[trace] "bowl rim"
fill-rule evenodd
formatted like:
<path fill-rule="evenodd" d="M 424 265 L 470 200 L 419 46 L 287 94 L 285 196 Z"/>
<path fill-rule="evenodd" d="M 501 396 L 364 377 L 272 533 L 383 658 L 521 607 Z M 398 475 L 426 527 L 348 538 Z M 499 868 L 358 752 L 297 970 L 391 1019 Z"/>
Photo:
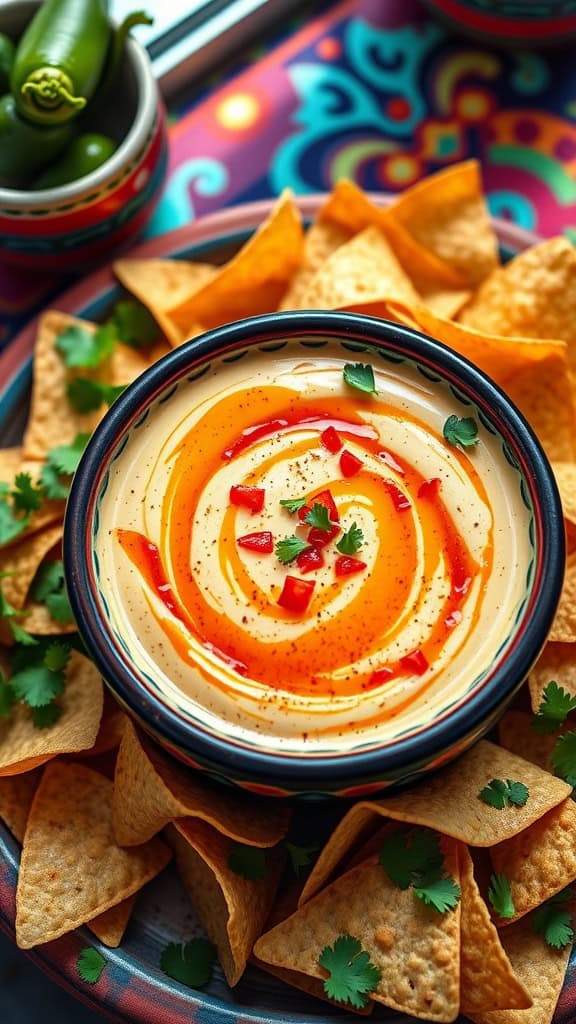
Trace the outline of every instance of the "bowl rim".
<path fill-rule="evenodd" d="M 255 782 L 268 780 L 272 785 L 279 778 L 320 790 L 325 782 L 354 784 L 361 778 L 394 773 L 429 760 L 483 728 L 506 704 L 525 679 L 544 646 L 559 601 L 564 574 L 565 540 L 561 501 L 552 468 L 532 428 L 504 392 L 483 371 L 444 344 L 408 327 L 366 315 L 327 311 L 269 313 L 224 325 L 195 338 L 164 356 L 126 388 L 95 429 L 76 470 L 66 508 L 63 542 L 64 571 L 68 591 L 81 638 L 114 694 L 154 736 L 175 752 L 207 763 L 215 772 L 239 774 Z M 190 723 L 145 687 L 130 667 L 117 656 L 92 586 L 90 567 L 91 529 L 95 499 L 109 459 L 119 444 L 122 435 L 156 397 L 190 372 L 194 365 L 236 348 L 316 334 L 372 347 L 395 348 L 450 380 L 485 410 L 516 456 L 528 486 L 534 510 L 536 565 L 531 595 L 517 628 L 518 638 L 475 693 L 464 697 L 425 729 L 379 747 L 326 754 L 275 753 L 221 737 Z"/>
<path fill-rule="evenodd" d="M 159 93 L 147 51 L 130 35 L 126 41 L 126 53 L 135 75 L 136 83 L 137 105 L 133 121 L 127 133 L 111 157 L 89 174 L 65 185 L 41 190 L 0 188 L 0 209 L 7 214 L 16 209 L 20 215 L 76 202 L 85 196 L 98 191 L 110 180 L 123 173 L 125 167 L 133 161 L 145 145 L 155 118 L 159 100 Z M 17 9 L 22 6 L 20 0 L 8 1 L 5 5 L 0 2 L 0 24 L 9 8 Z"/>

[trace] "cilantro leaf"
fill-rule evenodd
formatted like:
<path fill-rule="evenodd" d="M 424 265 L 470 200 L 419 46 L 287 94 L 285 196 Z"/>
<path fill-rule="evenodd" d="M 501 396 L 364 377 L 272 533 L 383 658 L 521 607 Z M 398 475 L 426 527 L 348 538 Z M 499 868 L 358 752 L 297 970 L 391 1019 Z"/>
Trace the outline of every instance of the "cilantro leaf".
<path fill-rule="evenodd" d="M 33 581 L 31 590 L 33 599 L 38 602 L 45 604 L 53 620 L 62 623 L 69 623 L 74 621 L 72 611 L 65 588 L 63 565 L 62 560 L 46 562 L 41 565 Z"/>
<path fill-rule="evenodd" d="M 56 337 L 55 346 L 63 360 L 64 364 L 69 368 L 95 368 L 112 355 L 116 340 L 116 334 L 112 325 L 104 324 L 99 327 L 93 332 L 80 325 L 73 325 L 65 329 Z"/>
<path fill-rule="evenodd" d="M 391 881 L 401 889 L 407 889 L 411 884 L 434 871 L 442 871 L 443 857 L 439 844 L 439 835 L 428 829 L 407 827 L 398 829 L 387 836 L 381 848 L 379 860 Z"/>
<path fill-rule="evenodd" d="M 77 960 L 77 969 L 80 977 L 85 983 L 92 984 L 96 984 L 99 980 L 108 962 L 99 951 L 92 947 L 88 947 L 82 950 Z"/>
<path fill-rule="evenodd" d="M 279 503 L 283 507 L 288 511 L 291 515 L 296 513 L 305 506 L 307 502 L 305 498 L 299 498 L 295 499 L 281 499 Z"/>
<path fill-rule="evenodd" d="M 0 673 L 0 719 L 6 717 L 11 713 L 13 706 L 17 699 L 13 690 L 9 683 L 5 680 L 4 676 Z"/>
<path fill-rule="evenodd" d="M 18 473 L 15 478 L 12 494 L 13 507 L 17 511 L 27 513 L 37 511 L 41 508 L 44 495 L 43 489 L 34 484 L 29 473 Z"/>
<path fill-rule="evenodd" d="M 336 547 L 343 555 L 353 555 L 360 549 L 363 544 L 365 539 L 362 529 L 357 526 L 355 521 L 346 533 L 345 532 L 336 545 Z"/>
<path fill-rule="evenodd" d="M 309 543 L 294 535 L 281 540 L 276 543 L 275 550 L 276 555 L 282 564 L 288 564 L 293 561 L 304 551 L 312 547 Z"/>
<path fill-rule="evenodd" d="M 44 653 L 44 665 L 52 672 L 59 672 L 66 668 L 71 654 L 71 647 L 69 643 L 63 643 L 58 641 L 51 642 Z"/>
<path fill-rule="evenodd" d="M 338 525 L 330 520 L 329 508 L 317 501 L 307 513 L 304 519 L 305 523 L 322 531 L 328 532 L 333 526 Z"/>
<path fill-rule="evenodd" d="M 509 882 L 507 878 L 504 874 L 492 874 L 490 881 L 490 885 L 488 893 L 488 897 L 491 904 L 497 914 L 500 918 L 510 918 L 514 917 L 516 912 L 513 901 Z"/>
<path fill-rule="evenodd" d="M 6 597 L 0 583 L 0 617 L 5 619 L 14 639 L 18 643 L 29 645 L 34 645 L 36 641 L 24 628 L 20 626 L 16 620 L 25 616 L 25 612 L 17 609 L 10 603 Z M 0 574 L 0 581 L 5 576 L 11 574 Z"/>
<path fill-rule="evenodd" d="M 62 474 L 52 465 L 48 463 L 44 463 L 40 472 L 40 482 L 43 488 L 46 498 L 53 500 L 62 500 L 67 498 L 70 488 L 70 478 L 63 478 Z"/>
<path fill-rule="evenodd" d="M 31 707 L 30 712 L 32 721 L 35 728 L 41 729 L 50 727 L 61 717 L 62 710 L 59 704 L 55 700 L 49 703 L 39 707 Z"/>
<path fill-rule="evenodd" d="M 216 949 L 210 941 L 200 938 L 195 938 L 184 944 L 170 943 L 165 947 L 161 954 L 160 963 L 161 970 L 167 975 L 177 981 L 192 988 L 197 988 L 203 986 L 210 980 L 213 966 L 216 956 Z"/>
<path fill-rule="evenodd" d="M 86 413 L 98 410 L 102 404 L 111 405 L 125 389 L 126 385 L 109 385 L 86 377 L 78 376 L 67 385 L 67 397 L 73 408 L 82 413 Z"/>
<path fill-rule="evenodd" d="M 291 866 L 295 876 L 299 878 L 302 870 L 309 867 L 315 859 L 313 855 L 317 853 L 320 848 L 320 844 L 316 843 L 301 845 L 296 844 L 286 841 L 285 846 L 290 858 Z"/>
<path fill-rule="evenodd" d="M 255 847 L 240 843 L 234 843 L 230 850 L 228 858 L 228 867 L 235 873 L 249 880 L 257 880 L 262 879 L 266 876 L 267 866 L 266 849 Z"/>
<path fill-rule="evenodd" d="M 34 646 L 38 643 L 36 639 L 13 619 L 8 619 L 8 625 L 16 643 L 28 646 Z"/>
<path fill-rule="evenodd" d="M 561 687 L 556 681 L 551 680 L 544 689 L 541 702 L 535 717 L 532 721 L 532 728 L 537 732 L 543 734 L 551 734 L 564 723 L 569 713 L 576 709 L 576 697 L 572 695 Z"/>
<path fill-rule="evenodd" d="M 350 935 L 341 935 L 335 941 L 333 947 L 326 946 L 321 952 L 317 963 L 329 973 L 323 984 L 325 992 L 331 999 L 361 1009 L 368 1004 L 368 994 L 376 989 L 382 977 L 380 969 L 370 961 L 369 953 L 362 950 L 361 941 Z"/>
<path fill-rule="evenodd" d="M 443 436 L 450 444 L 464 448 L 473 447 L 478 441 L 478 429 L 475 421 L 472 417 L 460 418 L 456 415 L 450 415 L 444 423 L 443 432 Z"/>
<path fill-rule="evenodd" d="M 538 934 L 543 934 L 548 945 L 558 949 L 562 948 L 570 944 L 574 937 L 573 920 L 569 907 L 561 905 L 562 898 L 567 898 L 564 893 L 560 893 L 539 907 L 533 914 L 533 929 Z"/>
<path fill-rule="evenodd" d="M 63 673 L 51 670 L 48 666 L 43 664 L 33 666 L 12 675 L 10 683 L 18 699 L 24 701 L 31 707 L 41 707 L 48 704 L 57 696 L 63 692 L 65 682 Z"/>
<path fill-rule="evenodd" d="M 499 779 L 493 779 L 487 786 L 480 791 L 479 796 L 485 803 L 497 809 L 503 809 L 511 805 L 518 806 L 525 806 L 529 795 L 529 790 L 523 783 L 510 780 L 503 781 Z"/>
<path fill-rule="evenodd" d="M 429 877 L 425 876 L 414 887 L 414 892 L 425 904 L 442 913 L 455 908 L 461 896 L 461 889 L 450 875 L 438 877 L 434 871 Z"/>
<path fill-rule="evenodd" d="M 8 498 L 3 495 L 0 498 L 0 545 L 9 544 L 21 533 L 27 528 L 29 521 L 29 515 L 17 516 L 12 503 Z"/>
<path fill-rule="evenodd" d="M 350 386 L 366 393 L 377 393 L 375 383 L 373 367 L 369 364 L 355 363 L 356 364 L 349 363 L 344 366 L 343 375 L 344 381 Z"/>
<path fill-rule="evenodd" d="M 138 348 L 152 344 L 159 336 L 159 329 L 152 315 L 147 308 L 140 303 L 133 300 L 121 300 L 114 307 L 110 321 L 114 328 L 118 339 L 125 344 Z"/>
<path fill-rule="evenodd" d="M 576 788 L 576 731 L 571 731 L 558 737 L 554 748 L 550 756 L 550 759 L 556 773 L 570 785 Z"/>
<path fill-rule="evenodd" d="M 71 475 L 75 472 L 81 457 L 90 437 L 89 433 L 79 433 L 69 445 L 58 446 L 48 451 L 48 463 L 56 469 L 62 475 Z"/>

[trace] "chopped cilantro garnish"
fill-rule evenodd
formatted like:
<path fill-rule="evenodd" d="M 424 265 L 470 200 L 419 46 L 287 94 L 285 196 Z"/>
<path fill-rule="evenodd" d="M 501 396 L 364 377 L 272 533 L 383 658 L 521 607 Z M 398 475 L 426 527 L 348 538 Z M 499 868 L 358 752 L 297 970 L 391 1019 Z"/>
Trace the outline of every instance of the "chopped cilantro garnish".
<path fill-rule="evenodd" d="M 98 327 L 94 332 L 80 325 L 72 325 L 64 329 L 56 338 L 55 345 L 67 368 L 95 368 L 112 355 L 116 339 L 116 331 L 109 325 L 105 324 Z"/>
<path fill-rule="evenodd" d="M 18 699 L 25 701 L 31 707 L 41 707 L 48 704 L 57 696 L 63 692 L 64 686 L 64 674 L 59 671 L 53 671 L 45 664 L 33 666 L 13 675 L 10 681 L 12 687 Z"/>
<path fill-rule="evenodd" d="M 17 619 L 25 617 L 26 613 L 21 610 L 17 610 L 7 599 L 3 591 L 1 582 L 8 574 L 0 574 L 0 619 L 5 619 L 15 641 L 18 643 L 26 645 L 34 645 L 37 641 L 18 623 Z"/>
<path fill-rule="evenodd" d="M 262 879 L 266 876 L 267 868 L 267 863 L 266 850 L 258 847 L 255 847 L 240 843 L 234 843 L 230 850 L 228 858 L 228 867 L 235 873 L 249 880 L 257 880 Z"/>
<path fill-rule="evenodd" d="M 450 444 L 464 448 L 473 447 L 478 441 L 478 429 L 475 421 L 472 417 L 460 418 L 456 415 L 450 415 L 444 423 L 443 432 L 443 436 Z"/>
<path fill-rule="evenodd" d="M 282 564 L 288 564 L 295 560 L 301 553 L 311 547 L 309 543 L 294 535 L 278 541 L 275 546 L 275 551 L 276 555 Z"/>
<path fill-rule="evenodd" d="M 113 310 L 111 321 L 115 329 L 118 340 L 126 344 L 137 348 L 149 345 L 159 337 L 159 329 L 156 322 L 147 308 L 140 303 L 132 300 L 124 300 L 117 303 Z"/>
<path fill-rule="evenodd" d="M 414 885 L 414 892 L 425 904 L 440 913 L 444 913 L 456 907 L 460 899 L 461 893 L 460 888 L 451 876 L 438 876 L 433 872 L 430 877 L 424 876 L 421 881 Z"/>
<path fill-rule="evenodd" d="M 12 675 L 8 683 L 16 699 L 23 701 L 32 709 L 32 720 L 37 727 L 43 728 L 52 723 L 59 717 L 59 710 L 56 710 L 55 699 L 64 691 L 66 666 L 71 652 L 71 646 L 68 642 L 49 640 L 34 640 L 35 646 L 31 648 L 20 644 L 12 648 L 11 657 Z"/>
<path fill-rule="evenodd" d="M 43 499 L 43 489 L 34 484 L 29 473 L 18 473 L 15 478 L 12 494 L 13 505 L 16 511 L 27 513 L 38 511 L 41 507 Z"/>
<path fill-rule="evenodd" d="M 314 856 L 319 850 L 321 846 L 317 843 L 313 843 L 304 845 L 300 845 L 286 841 L 285 846 L 290 858 L 291 866 L 295 876 L 300 877 L 301 871 L 309 867 L 314 861 Z"/>
<path fill-rule="evenodd" d="M 73 621 L 73 615 L 65 588 L 63 566 L 62 559 L 43 563 L 36 574 L 31 590 L 33 599 L 40 603 L 44 603 L 54 621 L 67 624 Z"/>
<path fill-rule="evenodd" d="M 345 532 L 336 545 L 336 547 L 343 555 L 353 555 L 360 549 L 364 542 L 364 535 L 362 529 L 357 526 L 355 521 L 347 532 Z"/>
<path fill-rule="evenodd" d="M 161 954 L 160 963 L 161 970 L 168 976 L 189 987 L 196 988 L 203 986 L 210 980 L 213 966 L 216 956 L 216 950 L 213 944 L 205 938 L 195 938 L 184 944 L 170 943 L 165 947 Z"/>
<path fill-rule="evenodd" d="M 26 528 L 29 522 L 29 516 L 18 516 L 9 497 L 2 495 L 0 498 L 0 544 L 8 544 L 18 537 Z"/>
<path fill-rule="evenodd" d="M 0 671 L 0 719 L 6 717 L 11 713 L 13 706 L 17 699 L 15 694 L 9 683 L 5 679 L 2 673 Z"/>
<path fill-rule="evenodd" d="M 61 475 L 72 475 L 76 470 L 82 455 L 91 435 L 87 433 L 79 433 L 69 445 L 58 446 L 52 449 L 48 453 L 48 463 L 56 469 Z"/>
<path fill-rule="evenodd" d="M 295 499 L 281 499 L 279 503 L 283 507 L 288 511 L 291 515 L 296 513 L 306 505 L 306 498 L 297 498 Z"/>
<path fill-rule="evenodd" d="M 78 376 L 68 384 L 67 397 L 73 408 L 82 413 L 86 413 L 98 410 L 102 404 L 111 405 L 122 393 L 125 389 L 126 385 L 113 386 L 86 377 Z"/>
<path fill-rule="evenodd" d="M 31 707 L 30 712 L 32 721 L 35 727 L 39 729 L 47 728 L 53 725 L 61 716 L 62 710 L 59 704 L 54 700 L 47 704 L 39 707 Z"/>
<path fill-rule="evenodd" d="M 337 525 L 330 520 L 330 515 L 329 510 L 323 503 L 315 502 L 304 518 L 305 523 L 322 531 L 328 532 L 333 526 Z"/>
<path fill-rule="evenodd" d="M 566 903 L 573 897 L 572 889 L 565 889 L 548 900 L 535 911 L 533 917 L 533 923 L 534 931 L 538 934 L 543 934 L 548 945 L 558 949 L 563 948 L 570 944 L 574 938 L 574 934 L 572 913 Z"/>
<path fill-rule="evenodd" d="M 504 874 L 492 874 L 490 881 L 490 885 L 488 893 L 489 900 L 494 910 L 500 918 L 510 918 L 514 917 L 516 912 L 513 901 L 509 882 L 507 878 Z"/>
<path fill-rule="evenodd" d="M 442 913 L 454 908 L 460 899 L 461 891 L 455 880 L 444 872 L 444 857 L 440 848 L 440 836 L 429 829 L 408 827 L 396 830 L 385 839 L 380 852 L 380 861 L 391 881 L 401 889 L 406 889 L 413 885 L 415 895 L 427 905 Z"/>
<path fill-rule="evenodd" d="M 362 950 L 361 941 L 350 935 L 341 935 L 335 941 L 333 947 L 326 946 L 321 952 L 317 963 L 329 973 L 323 984 L 326 995 L 335 1001 L 350 1005 L 357 1009 L 362 1009 L 367 1005 L 369 993 L 377 989 L 382 976 L 380 969 L 371 962 L 369 952 Z"/>
<path fill-rule="evenodd" d="M 532 721 L 532 727 L 536 732 L 547 734 L 552 733 L 564 723 L 569 713 L 576 709 L 576 696 L 572 695 L 561 687 L 556 681 L 551 680 L 544 689 L 541 702 L 535 717 Z"/>
<path fill-rule="evenodd" d="M 80 977 L 85 983 L 92 984 L 96 984 L 99 980 L 108 962 L 99 951 L 92 947 L 88 947 L 82 950 L 77 960 L 77 969 Z"/>
<path fill-rule="evenodd" d="M 344 381 L 350 386 L 367 393 L 376 393 L 374 373 L 372 366 L 368 364 L 356 363 L 354 364 L 350 363 L 345 365 L 343 372 Z"/>
<path fill-rule="evenodd" d="M 570 785 L 576 788 L 576 731 L 572 731 L 559 736 L 550 756 L 550 759 L 556 773 Z"/>
<path fill-rule="evenodd" d="M 480 799 L 487 804 L 497 809 L 503 809 L 511 805 L 518 806 L 525 806 L 529 795 L 529 790 L 523 783 L 510 780 L 503 781 L 499 779 L 493 779 L 487 786 L 480 791 L 479 795 Z"/>

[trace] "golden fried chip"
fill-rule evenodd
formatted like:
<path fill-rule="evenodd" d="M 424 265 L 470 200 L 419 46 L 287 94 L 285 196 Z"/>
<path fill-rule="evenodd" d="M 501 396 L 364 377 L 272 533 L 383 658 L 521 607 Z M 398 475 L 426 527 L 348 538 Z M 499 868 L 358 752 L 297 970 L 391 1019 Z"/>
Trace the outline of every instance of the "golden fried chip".
<path fill-rule="evenodd" d="M 30 417 L 24 434 L 23 451 L 25 459 L 43 460 L 50 449 L 62 445 L 70 444 L 79 433 L 92 433 L 99 419 L 99 412 L 78 413 L 68 401 L 67 390 L 70 374 L 55 346 L 58 335 L 68 327 L 78 326 L 90 332 L 96 330 L 96 325 L 56 311 L 49 311 L 40 317 L 33 361 L 33 380 Z"/>
<path fill-rule="evenodd" d="M 547 771 L 552 772 L 553 768 L 551 764 L 550 757 L 558 736 L 564 732 L 569 731 L 574 727 L 569 722 L 562 726 L 553 735 L 536 732 L 532 727 L 533 716 L 525 712 L 517 710 L 512 710 L 505 713 L 499 723 L 499 742 L 502 747 L 535 764 Z"/>
<path fill-rule="evenodd" d="M 115 750 L 119 747 L 129 720 L 126 714 L 112 700 L 106 701 L 107 691 L 105 697 L 104 708 L 99 731 L 94 744 L 90 749 L 83 752 L 83 757 L 94 757 Z"/>
<path fill-rule="evenodd" d="M 554 949 L 546 943 L 542 935 L 535 934 L 531 918 L 527 917 L 503 931 L 501 937 L 503 945 L 519 980 L 523 983 L 534 1000 L 531 1009 L 513 1009 L 482 1013 L 468 1013 L 474 1024 L 551 1024 L 562 987 L 570 954 L 570 945 L 561 950 Z"/>
<path fill-rule="evenodd" d="M 567 557 L 564 581 L 559 604 L 548 638 L 550 642 L 576 643 L 576 553 L 572 553 Z"/>
<path fill-rule="evenodd" d="M 458 1014 L 460 990 L 460 903 L 455 909 L 442 914 L 425 907 L 411 888 L 401 890 L 391 882 L 382 866 L 373 857 L 353 868 L 301 907 L 297 912 L 262 936 L 255 944 L 254 953 L 261 960 L 321 979 L 327 975 L 318 961 L 324 947 L 332 947 L 340 936 L 349 935 L 356 938 L 382 973 L 381 981 L 371 995 L 373 999 L 402 1012 L 437 1021 L 453 1021 Z M 447 873 L 459 882 L 459 871 L 457 843 L 442 836 L 441 841 Z"/>
<path fill-rule="evenodd" d="M 178 306 L 206 284 L 217 272 L 213 265 L 182 260 L 140 259 L 127 259 L 117 260 L 112 267 L 120 281 L 126 289 L 147 307 L 172 346 L 176 346 L 186 339 L 187 334 L 181 330 L 167 314 L 170 309 Z"/>
<path fill-rule="evenodd" d="M 179 872 L 205 930 L 218 951 L 218 956 L 229 985 L 235 986 L 243 974 L 255 941 L 262 931 L 271 909 L 279 883 L 285 860 L 283 851 L 279 848 L 266 851 L 266 872 L 264 878 L 250 879 L 233 871 L 229 865 L 229 859 L 235 843 L 204 822 L 196 818 L 176 821 L 167 832 L 168 840 L 173 847 Z"/>
<path fill-rule="evenodd" d="M 303 263 L 292 279 L 291 283 L 280 304 L 280 310 L 300 309 L 305 308 L 302 303 L 302 297 L 306 295 L 310 282 L 327 259 L 334 252 L 350 238 L 350 232 L 330 221 L 324 220 L 317 220 L 308 229 L 305 236 Z"/>
<path fill-rule="evenodd" d="M 289 810 L 277 802 L 260 801 L 253 797 L 247 797 L 235 791 L 216 788 L 195 771 L 180 765 L 140 739 L 132 723 L 127 721 L 116 765 L 113 818 L 115 834 L 118 842 L 124 846 L 139 844 L 158 832 L 169 822 L 177 818 L 192 817 L 202 819 L 224 834 L 240 842 L 261 847 L 274 846 L 284 837 L 288 826 Z M 134 793 L 138 793 L 138 800 L 134 800 Z"/>
<path fill-rule="evenodd" d="M 555 462 L 552 466 L 561 497 L 564 518 L 566 530 L 568 551 L 570 552 L 576 549 L 576 462 Z"/>
<path fill-rule="evenodd" d="M 303 257 L 304 237 L 301 217 L 290 192 L 286 190 L 281 195 L 267 219 L 229 262 L 217 270 L 216 274 L 206 283 L 166 311 L 171 320 L 186 335 L 196 324 L 203 324 L 205 328 L 212 328 L 248 316 L 272 311 L 277 308 L 294 274 L 301 265 Z"/>
<path fill-rule="evenodd" d="M 50 941 L 93 919 L 137 892 L 163 869 L 170 859 L 170 850 L 157 838 L 140 847 L 127 850 L 119 848 L 113 838 L 111 817 L 113 785 L 105 777 L 80 764 L 55 762 L 46 767 L 30 811 L 22 852 L 16 898 L 16 938 L 18 946 L 25 949 Z"/>
<path fill-rule="evenodd" d="M 334 1006 L 342 1008 L 342 1004 L 330 999 L 325 992 L 323 984 L 319 979 L 290 969 L 266 963 L 256 957 L 251 957 L 249 961 L 262 970 L 288 985 L 306 994 L 322 1000 Z M 361 1009 L 346 1005 L 346 1012 L 364 1016 L 371 1014 L 375 1005 L 373 1000 L 369 1000 L 366 1006 Z"/>
<path fill-rule="evenodd" d="M 35 792 L 40 780 L 41 770 L 38 769 L 10 777 L 0 777 L 0 818 L 9 829 L 17 840 L 22 843 L 24 836 L 29 812 Z"/>
<path fill-rule="evenodd" d="M 53 619 L 46 605 L 27 599 L 23 609 L 25 616 L 20 622 L 27 631 L 35 636 L 53 636 L 73 634 L 78 631 L 75 621 L 63 623 Z M 7 639 L 2 635 L 2 642 L 12 643 Z"/>
<path fill-rule="evenodd" d="M 388 210 L 389 217 L 396 222 L 426 250 L 432 253 L 453 270 L 468 285 L 480 284 L 498 265 L 498 241 L 483 195 L 479 164 L 475 159 L 454 165 L 425 178 L 400 194 Z M 552 333 L 549 337 L 558 337 Z"/>
<path fill-rule="evenodd" d="M 529 912 L 565 888 L 576 879 L 576 803 L 568 798 L 518 835 L 491 848 L 491 858 L 496 873 L 505 875 L 510 883 L 512 898 L 516 913 L 515 918 L 498 920 L 498 926 L 504 926 Z"/>
<path fill-rule="evenodd" d="M 543 652 L 531 671 L 528 681 L 533 712 L 537 712 L 542 701 L 544 689 L 553 680 L 568 693 L 572 696 L 576 696 L 576 645 L 571 643 L 549 642 L 544 648 Z"/>
<path fill-rule="evenodd" d="M 103 704 L 103 687 L 100 675 L 94 664 L 78 652 L 72 651 L 66 672 L 66 684 L 63 694 L 57 699 L 62 711 L 60 718 L 50 727 L 39 729 L 34 727 L 29 710 L 20 704 L 16 705 L 9 716 L 0 720 L 0 777 L 20 774 L 46 762 L 58 754 L 79 752 L 88 749 L 93 745 L 99 730 Z"/>
<path fill-rule="evenodd" d="M 113 948 L 119 947 L 133 911 L 136 900 L 136 893 L 91 920 L 87 922 L 87 926 L 104 945 Z"/>
<path fill-rule="evenodd" d="M 4 596 L 13 607 L 19 610 L 23 609 L 32 582 L 45 556 L 62 540 L 63 526 L 59 524 L 45 527 L 0 552 L 0 584 Z M 22 625 L 27 625 L 24 621 L 20 620 Z"/>
<path fill-rule="evenodd" d="M 505 951 L 474 877 L 474 865 L 468 849 L 462 844 L 460 848 L 461 872 L 461 1012 L 469 1017 L 474 1013 L 500 1009 L 525 1009 L 533 1004 L 532 998 L 523 984 L 516 976 Z"/>
<path fill-rule="evenodd" d="M 504 390 L 524 415 L 537 435 L 550 461 L 571 461 L 575 454 L 575 416 L 571 377 L 566 355 L 558 351 L 540 362 L 531 364 L 509 376 L 503 384 Z"/>
<path fill-rule="evenodd" d="M 513 337 L 554 338 L 568 343 L 571 369 L 576 367 L 576 250 L 565 237 L 556 237 L 522 251 L 503 267 L 496 270 L 486 279 L 460 317 L 462 323 L 486 331 Z"/>

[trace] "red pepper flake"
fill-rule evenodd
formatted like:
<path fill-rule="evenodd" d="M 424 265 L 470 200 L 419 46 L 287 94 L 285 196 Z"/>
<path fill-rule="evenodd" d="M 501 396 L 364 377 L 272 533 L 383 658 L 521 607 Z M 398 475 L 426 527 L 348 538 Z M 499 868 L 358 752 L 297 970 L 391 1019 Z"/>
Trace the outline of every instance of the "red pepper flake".
<path fill-rule="evenodd" d="M 437 498 L 441 484 L 440 478 L 432 478 L 425 481 L 419 486 L 417 494 L 419 498 L 424 498 L 430 500 L 434 500 Z"/>
<path fill-rule="evenodd" d="M 315 581 L 311 580 L 305 580 L 292 576 L 288 575 L 285 579 L 282 591 L 278 599 L 278 604 L 286 610 L 298 614 L 302 614 L 306 611 L 311 600 L 315 585 Z"/>
<path fill-rule="evenodd" d="M 403 656 L 400 660 L 402 667 L 419 675 L 424 674 L 429 667 L 429 664 L 426 658 L 420 649 L 416 649 Z"/>
<path fill-rule="evenodd" d="M 364 571 L 367 567 L 367 563 L 350 556 L 342 555 L 337 558 L 335 562 L 335 572 L 337 577 L 351 575 Z"/>
<path fill-rule="evenodd" d="M 320 569 L 324 564 L 324 560 L 322 552 L 320 548 L 316 546 L 312 546 L 299 554 L 296 559 L 296 564 L 300 572 L 304 574 Z"/>
<path fill-rule="evenodd" d="M 230 503 L 236 506 L 247 508 L 253 513 L 261 512 L 264 506 L 265 494 L 265 489 L 244 485 L 233 485 L 230 489 Z"/>
<path fill-rule="evenodd" d="M 274 548 L 273 534 L 269 531 L 262 531 L 249 534 L 237 538 L 237 543 L 240 547 L 263 554 L 269 554 L 273 552 Z"/>
<path fill-rule="evenodd" d="M 363 467 L 364 463 L 352 453 L 346 449 L 342 453 L 339 461 L 340 469 L 344 477 L 348 478 L 357 474 Z"/>
<path fill-rule="evenodd" d="M 332 426 L 328 426 L 320 435 L 320 443 L 332 454 L 336 454 L 342 449 L 343 443 L 335 428 Z"/>
<path fill-rule="evenodd" d="M 385 485 L 396 511 L 404 511 L 411 507 L 410 501 L 407 495 L 392 481 L 386 479 Z"/>
<path fill-rule="evenodd" d="M 318 527 L 312 527 L 309 531 L 307 538 L 308 543 L 316 547 L 320 548 L 324 547 L 332 541 L 337 536 L 340 531 L 340 527 L 335 525 L 331 529 L 326 531 L 322 530 Z"/>
<path fill-rule="evenodd" d="M 298 513 L 299 519 L 302 523 L 315 504 L 320 504 L 327 508 L 329 515 L 329 519 L 333 522 L 339 522 L 339 515 L 337 507 L 333 497 L 329 489 L 326 489 L 311 498 L 308 503 L 301 508 Z"/>
<path fill-rule="evenodd" d="M 387 666 L 383 666 L 372 673 L 368 683 L 368 688 L 373 688 L 388 683 L 396 676 L 396 672 L 391 668 Z"/>

